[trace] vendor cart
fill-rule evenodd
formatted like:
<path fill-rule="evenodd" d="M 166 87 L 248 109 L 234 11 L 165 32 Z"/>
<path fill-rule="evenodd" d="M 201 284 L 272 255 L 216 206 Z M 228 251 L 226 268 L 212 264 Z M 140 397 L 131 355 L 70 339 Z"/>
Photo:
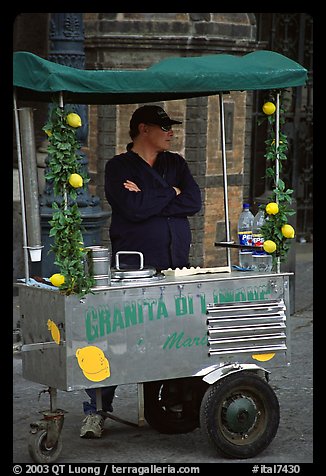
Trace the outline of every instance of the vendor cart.
<path fill-rule="evenodd" d="M 282 55 L 269 51 L 258 51 L 241 57 L 222 55 L 167 59 L 143 71 L 87 71 L 56 64 L 26 52 L 14 53 L 14 104 L 19 152 L 21 135 L 17 104 L 25 99 L 51 102 L 55 93 L 62 104 L 130 104 L 213 95 L 219 94 L 224 189 L 225 241 L 218 244 L 227 248 L 227 266 L 218 268 L 194 268 L 151 274 L 143 268 L 141 254 L 139 269 L 133 275 L 111 274 L 109 283 L 92 288 L 92 292 L 81 297 L 75 294 L 68 295 L 30 281 L 27 258 L 25 262 L 26 279 L 18 284 L 21 318 L 23 378 L 49 387 L 50 407 L 41 420 L 30 424 L 29 451 L 34 461 L 41 463 L 56 461 L 62 450 L 61 432 L 65 413 L 57 407 L 57 389 L 68 392 L 85 389 L 136 383 L 138 390 L 138 425 L 148 424 L 162 433 L 186 433 L 200 427 L 218 453 L 231 458 L 251 458 L 265 449 L 276 435 L 280 416 L 278 399 L 268 382 L 270 369 L 276 366 L 286 366 L 290 363 L 289 304 L 289 273 L 275 272 L 263 273 L 237 271 L 232 269 L 230 247 L 237 246 L 230 239 L 228 208 L 223 94 L 235 90 L 277 89 L 305 85 L 307 71 L 298 64 Z M 101 392 L 97 389 L 97 409 L 101 410 Z M 28 245 L 25 231 L 24 249 L 39 247 Z M 20 175 L 23 206 L 23 174 L 20 168 Z"/>

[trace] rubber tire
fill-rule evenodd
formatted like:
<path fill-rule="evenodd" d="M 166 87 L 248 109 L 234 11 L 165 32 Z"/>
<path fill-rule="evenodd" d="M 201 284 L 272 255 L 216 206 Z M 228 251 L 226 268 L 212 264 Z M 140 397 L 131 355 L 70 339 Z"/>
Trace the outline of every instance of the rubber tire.
<path fill-rule="evenodd" d="M 144 415 L 147 422 L 151 427 L 164 434 L 178 434 L 191 432 L 199 426 L 199 410 L 202 397 L 207 387 L 201 379 L 192 378 L 185 378 L 148 382 L 144 383 Z M 177 404 L 183 410 L 179 411 L 173 411 L 172 407 L 176 408 Z"/>
<path fill-rule="evenodd" d="M 242 459 L 251 458 L 263 451 L 272 441 L 278 430 L 280 415 L 279 403 L 276 395 L 268 383 L 262 378 L 250 371 L 242 371 L 223 378 L 208 388 L 202 400 L 200 411 L 200 425 L 202 431 L 219 454 L 225 457 Z M 241 427 L 240 419 L 242 415 L 247 415 L 254 420 L 247 423 L 249 427 L 243 432 L 231 427 L 234 422 Z M 231 419 L 236 413 L 236 418 L 232 423 Z M 236 411 L 232 414 L 232 404 Z M 249 408 L 249 412 L 245 411 Z"/>
<path fill-rule="evenodd" d="M 34 433 L 29 433 L 28 450 L 30 455 L 34 462 L 39 463 L 50 463 L 55 462 L 62 450 L 62 441 L 60 435 L 54 447 L 47 449 L 45 446 L 47 432 L 45 429 L 41 429 Z"/>

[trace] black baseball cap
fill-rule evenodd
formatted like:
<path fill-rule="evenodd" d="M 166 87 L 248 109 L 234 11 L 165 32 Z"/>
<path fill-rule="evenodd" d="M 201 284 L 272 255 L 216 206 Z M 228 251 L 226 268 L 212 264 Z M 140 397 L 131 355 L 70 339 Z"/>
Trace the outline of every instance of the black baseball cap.
<path fill-rule="evenodd" d="M 151 124 L 155 124 L 161 126 L 169 126 L 175 124 L 182 124 L 182 122 L 171 119 L 164 110 L 160 106 L 152 105 L 147 105 L 139 107 L 137 110 L 135 110 L 131 118 L 130 123 L 130 129 L 134 131 L 140 123 Z"/>

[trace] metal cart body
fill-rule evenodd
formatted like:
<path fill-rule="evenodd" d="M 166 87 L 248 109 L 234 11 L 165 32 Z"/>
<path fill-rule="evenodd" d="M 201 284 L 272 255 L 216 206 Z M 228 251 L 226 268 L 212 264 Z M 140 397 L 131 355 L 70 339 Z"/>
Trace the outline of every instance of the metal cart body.
<path fill-rule="evenodd" d="M 22 352 L 24 378 L 66 391 L 192 376 L 203 376 L 230 362 L 260 364 L 258 354 L 272 354 L 271 359 L 264 362 L 264 366 L 290 364 L 288 312 L 288 274 L 267 274 L 239 276 L 239 271 L 199 277 L 190 276 L 179 279 L 168 277 L 153 284 L 114 285 L 104 290 L 97 290 L 81 299 L 76 296 L 66 296 L 54 291 L 23 285 L 19 289 L 24 341 Z M 85 375 L 76 355 L 84 348 L 86 361 L 88 346 L 98 347 L 108 359 L 110 376 L 92 382 L 93 374 Z M 48 324 L 49 318 L 60 330 L 60 340 L 57 344 L 53 339 Z M 98 363 L 94 360 L 94 373 Z"/>

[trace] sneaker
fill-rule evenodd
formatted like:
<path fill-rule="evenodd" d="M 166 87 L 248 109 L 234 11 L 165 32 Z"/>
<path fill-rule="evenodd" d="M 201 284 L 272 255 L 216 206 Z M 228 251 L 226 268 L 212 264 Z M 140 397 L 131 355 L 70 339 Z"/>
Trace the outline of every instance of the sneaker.
<path fill-rule="evenodd" d="M 101 438 L 103 430 L 104 423 L 104 419 L 101 415 L 97 414 L 93 413 L 95 414 L 90 414 L 86 416 L 87 417 L 83 420 L 83 424 L 80 431 L 80 437 L 83 438 Z"/>

